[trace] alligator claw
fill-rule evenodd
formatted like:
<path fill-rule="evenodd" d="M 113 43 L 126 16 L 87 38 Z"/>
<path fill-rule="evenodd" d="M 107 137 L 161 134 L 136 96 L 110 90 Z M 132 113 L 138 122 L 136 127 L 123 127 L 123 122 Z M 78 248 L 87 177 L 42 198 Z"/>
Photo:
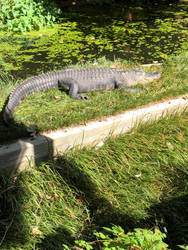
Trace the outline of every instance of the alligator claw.
<path fill-rule="evenodd" d="M 78 98 L 83 100 L 87 100 L 88 98 L 88 96 L 86 95 L 78 95 Z"/>
<path fill-rule="evenodd" d="M 143 90 L 130 88 L 124 87 L 122 89 L 127 92 L 138 93 L 143 92 L 141 91 Z"/>
<path fill-rule="evenodd" d="M 34 139 L 36 138 L 38 133 L 38 129 L 37 125 L 29 125 L 31 126 L 27 127 L 27 129 L 26 129 L 30 136 L 31 137 Z"/>

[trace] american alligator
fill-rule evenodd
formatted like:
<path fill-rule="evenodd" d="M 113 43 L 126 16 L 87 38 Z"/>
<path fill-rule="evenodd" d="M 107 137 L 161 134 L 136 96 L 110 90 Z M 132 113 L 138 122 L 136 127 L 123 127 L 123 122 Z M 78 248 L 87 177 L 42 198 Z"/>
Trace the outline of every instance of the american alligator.
<path fill-rule="evenodd" d="M 13 114 L 15 109 L 19 104 L 22 99 L 26 96 L 40 90 L 44 90 L 57 87 L 61 89 L 69 91 L 69 96 L 74 99 L 88 99 L 87 95 L 79 94 L 80 93 L 101 90 L 108 90 L 118 88 L 122 88 L 127 91 L 137 92 L 137 90 L 128 87 L 133 86 L 139 83 L 146 83 L 160 77 L 161 73 L 158 72 L 154 73 L 146 73 L 141 70 L 130 70 L 126 71 L 113 68 L 109 69 L 97 68 L 87 68 L 83 69 L 73 68 L 68 68 L 58 72 L 53 72 L 39 75 L 28 79 L 19 84 L 11 93 L 8 98 L 3 110 L 3 117 L 6 124 L 10 125 L 13 120 Z"/>

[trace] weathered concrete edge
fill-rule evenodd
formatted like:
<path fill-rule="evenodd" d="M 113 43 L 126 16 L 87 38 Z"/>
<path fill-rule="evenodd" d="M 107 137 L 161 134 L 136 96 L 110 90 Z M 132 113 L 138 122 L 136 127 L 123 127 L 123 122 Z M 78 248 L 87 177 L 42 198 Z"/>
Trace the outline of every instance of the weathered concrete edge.
<path fill-rule="evenodd" d="M 162 117 L 175 112 L 183 112 L 188 106 L 188 99 L 184 96 L 179 98 L 173 99 L 152 105 L 129 111 L 124 112 L 124 113 L 106 118 L 101 121 L 97 121 L 89 122 L 85 125 L 64 129 L 60 129 L 50 133 L 45 133 L 32 140 L 33 139 L 18 140 L 17 142 L 4 146 L 0 147 L 0 172 L 5 171 L 22 170 L 27 167 L 38 163 L 50 157 L 48 156 L 55 156 L 59 154 L 59 152 L 63 152 L 68 149 L 72 148 L 77 145 L 81 146 L 90 145 L 94 145 L 112 135 L 115 136 L 119 134 L 128 132 L 130 130 L 138 123 L 142 123 Z"/>

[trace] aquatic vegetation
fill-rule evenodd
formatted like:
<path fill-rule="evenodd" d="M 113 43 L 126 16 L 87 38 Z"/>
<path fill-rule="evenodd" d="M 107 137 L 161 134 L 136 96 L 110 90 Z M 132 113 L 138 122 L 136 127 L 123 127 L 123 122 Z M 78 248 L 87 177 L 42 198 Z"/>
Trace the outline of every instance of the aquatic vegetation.
<path fill-rule="evenodd" d="M 136 7 L 129 8 L 132 14 L 132 21 L 127 21 L 127 16 L 126 11 L 119 7 L 106 11 L 100 7 L 97 10 L 89 9 L 76 10 L 64 13 L 60 23 L 54 27 L 37 31 L 27 32 L 24 36 L 1 31 L 0 36 L 0 50 L 2 63 L 0 68 L 4 70 L 8 70 L 24 78 L 39 73 L 55 69 L 59 69 L 64 66 L 76 63 L 80 61 L 84 62 L 98 59 L 105 56 L 107 59 L 114 60 L 114 58 L 120 58 L 126 60 L 137 61 L 143 63 L 150 63 L 154 61 L 162 61 L 167 58 L 170 54 L 179 54 L 182 50 L 186 50 L 188 46 L 187 40 L 188 36 L 188 32 L 186 24 L 188 19 L 188 7 L 182 5 L 175 7 L 166 7 L 164 11 L 161 9 L 152 9 L 146 14 L 147 9 Z"/>

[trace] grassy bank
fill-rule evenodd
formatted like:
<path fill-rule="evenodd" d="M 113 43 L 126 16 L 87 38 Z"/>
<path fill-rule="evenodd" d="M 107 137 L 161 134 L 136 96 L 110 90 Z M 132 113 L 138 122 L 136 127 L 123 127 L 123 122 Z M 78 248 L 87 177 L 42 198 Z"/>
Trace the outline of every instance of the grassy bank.
<path fill-rule="evenodd" d="M 93 234 L 94 230 L 101 231 L 103 226 L 120 225 L 128 232 L 136 227 L 151 229 L 158 226 L 163 232 L 167 232 L 166 242 L 174 249 L 176 245 L 188 243 L 188 226 L 187 221 L 188 209 L 187 205 L 188 199 L 188 173 L 187 168 L 188 160 L 187 155 L 188 143 L 188 126 L 187 113 L 163 119 L 155 123 L 145 125 L 127 134 L 120 136 L 116 140 L 108 139 L 103 146 L 97 150 L 93 148 L 71 151 L 64 155 L 60 155 L 57 159 L 40 165 L 16 175 L 9 179 L 1 176 L 0 189 L 0 235 L 1 249 L 63 249 L 62 244 L 67 244 L 73 248 L 75 239 L 83 239 L 87 241 L 95 241 Z"/>
<path fill-rule="evenodd" d="M 0 119 L 0 140 L 2 143 L 10 139 L 14 139 L 24 135 L 25 127 L 34 124 L 38 126 L 40 132 L 67 126 L 83 123 L 90 120 L 118 113 L 128 109 L 138 107 L 148 103 L 178 96 L 188 92 L 187 78 L 188 72 L 188 63 L 187 59 L 188 53 L 183 54 L 175 57 L 171 57 L 160 67 L 153 66 L 149 71 L 162 71 L 162 78 L 146 85 L 147 90 L 140 93 L 130 93 L 119 90 L 93 92 L 88 94 L 89 100 L 85 101 L 81 100 L 72 100 L 67 94 L 56 89 L 37 93 L 27 97 L 17 108 L 15 114 L 15 120 L 20 123 L 25 124 L 15 129 L 5 128 L 2 123 L 2 116 Z M 8 94 L 13 88 L 13 80 L 11 79 L 9 84 L 8 79 L 1 79 L 0 88 L 0 107 L 2 107 Z M 114 63 L 104 60 L 97 63 L 84 65 L 85 67 L 94 66 L 105 67 L 116 66 L 122 68 L 138 68 L 138 65 L 133 65 L 123 62 L 118 61 Z M 138 84 L 138 88 L 142 88 L 144 87 Z"/>

